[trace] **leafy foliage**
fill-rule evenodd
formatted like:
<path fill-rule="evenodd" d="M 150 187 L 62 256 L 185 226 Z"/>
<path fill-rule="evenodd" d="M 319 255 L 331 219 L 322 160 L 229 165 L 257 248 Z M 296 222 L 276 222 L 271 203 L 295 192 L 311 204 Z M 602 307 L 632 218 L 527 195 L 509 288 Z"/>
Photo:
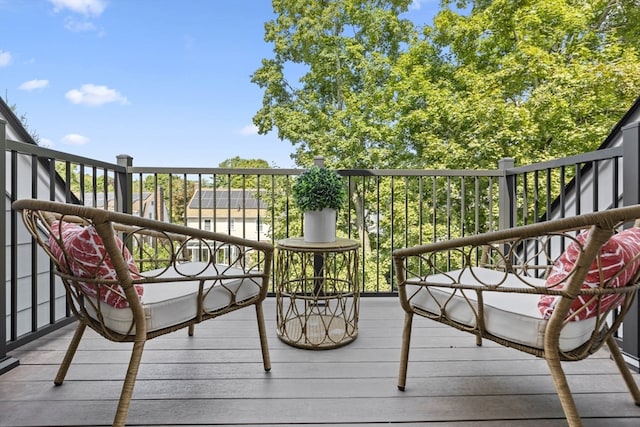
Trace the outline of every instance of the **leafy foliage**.
<path fill-rule="evenodd" d="M 597 149 L 612 127 L 625 113 L 640 91 L 640 66 L 637 41 L 632 42 L 614 22 L 637 28 L 638 24 L 622 18 L 619 9 L 610 2 L 589 1 L 541 0 L 522 2 L 496 0 L 484 1 L 444 2 L 431 27 L 426 27 L 422 40 L 410 46 L 394 68 L 394 83 L 389 85 L 388 106 L 397 135 L 402 135 L 405 146 L 416 154 L 413 166 L 428 165 L 432 168 L 494 168 L 500 158 L 510 157 L 522 164 L 568 156 Z M 455 12 L 452 5 L 464 8 L 464 13 Z M 626 8 L 633 9 L 628 5 L 638 0 L 619 3 Z"/>
<path fill-rule="evenodd" d="M 299 165 L 310 164 L 313 156 L 322 155 L 330 165 L 345 165 L 351 168 L 385 164 L 392 152 L 388 123 L 380 120 L 382 111 L 385 107 L 383 97 L 392 68 L 402 49 L 416 34 L 410 21 L 398 18 L 401 13 L 407 10 L 410 0 L 322 0 L 311 2 L 288 0 L 274 0 L 272 5 L 278 18 L 265 24 L 265 40 L 274 45 L 274 58 L 262 60 L 262 65 L 252 76 L 252 81 L 264 90 L 263 105 L 254 117 L 254 122 L 262 135 L 276 129 L 280 138 L 290 141 L 297 148 L 294 157 Z"/>
<path fill-rule="evenodd" d="M 292 194 L 294 202 L 298 208 L 304 212 L 321 210 L 325 208 L 339 210 L 343 207 L 346 200 L 346 189 L 341 177 L 338 173 L 330 169 L 314 166 L 304 171 L 296 180 L 292 189 Z"/>
<path fill-rule="evenodd" d="M 276 19 L 265 24 L 265 40 L 274 46 L 274 58 L 264 60 L 251 79 L 264 90 L 263 105 L 253 118 L 262 134 L 277 129 L 278 135 L 297 147 L 295 158 L 300 164 L 308 164 L 312 156 L 323 155 L 331 165 L 347 168 L 494 168 L 500 158 L 512 157 L 518 165 L 595 150 L 640 93 L 640 45 L 638 41 L 640 4 L 638 0 L 603 1 L 599 0 L 543 0 L 516 2 L 509 0 L 444 0 L 432 24 L 424 26 L 421 36 L 416 25 L 401 17 L 411 2 L 396 0 L 340 0 L 309 2 L 278 0 L 273 2 Z"/>
<path fill-rule="evenodd" d="M 500 159 L 513 158 L 517 166 L 596 150 L 640 93 L 640 0 L 537 0 L 527 1 L 495 0 L 443 0 L 434 21 L 421 27 L 402 17 L 411 2 L 406 0 L 322 0 L 313 2 L 273 0 L 276 18 L 265 25 L 265 40 L 273 46 L 273 57 L 264 59 L 251 78 L 263 91 L 263 103 L 253 119 L 262 134 L 276 130 L 280 138 L 296 147 L 294 158 L 300 165 L 309 165 L 313 157 L 321 154 L 332 168 L 359 169 L 495 169 Z M 479 199 L 480 210 L 467 218 L 464 196 L 476 183 L 461 184 L 459 191 L 449 191 L 449 182 L 429 196 L 434 206 L 460 207 L 460 215 L 434 214 L 432 229 L 422 229 L 418 213 L 425 201 L 414 182 L 385 186 L 381 180 L 372 189 L 366 183 L 348 178 L 350 208 L 341 213 L 343 232 L 362 238 L 364 253 L 375 247 L 395 247 L 409 235 L 431 240 L 464 231 L 490 228 L 494 212 Z M 401 207 L 393 206 L 394 191 L 404 184 L 408 196 L 404 223 L 389 213 Z M 367 205 L 365 194 L 374 190 L 387 205 Z M 368 225 L 373 217 L 385 231 L 369 239 Z M 561 182 L 552 175 L 547 183 L 556 195 Z"/>
<path fill-rule="evenodd" d="M 256 187 L 257 185 L 255 176 L 245 176 L 248 174 L 241 174 L 243 175 L 225 176 L 217 175 L 215 181 L 215 186 L 218 188 L 247 188 Z M 266 160 L 258 159 L 244 159 L 237 156 L 232 158 L 225 160 L 219 164 L 219 168 L 248 170 L 255 169 L 266 169 L 270 167 Z M 251 175 L 255 172 L 251 171 Z"/>

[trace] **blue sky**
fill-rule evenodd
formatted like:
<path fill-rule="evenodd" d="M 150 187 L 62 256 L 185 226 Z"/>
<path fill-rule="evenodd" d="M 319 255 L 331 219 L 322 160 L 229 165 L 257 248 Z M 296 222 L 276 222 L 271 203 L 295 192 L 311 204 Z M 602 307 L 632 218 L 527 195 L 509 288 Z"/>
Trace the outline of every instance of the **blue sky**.
<path fill-rule="evenodd" d="M 18 115 L 26 114 L 30 130 L 39 136 L 41 144 L 57 150 L 113 163 L 118 154 L 132 155 L 136 166 L 215 167 L 223 160 L 237 156 L 267 160 L 273 167 L 296 167 L 290 157 L 293 148 L 288 141 L 279 141 L 276 134 L 258 135 L 251 119 L 261 106 L 262 90 L 250 81 L 250 76 L 259 68 L 262 58 L 272 58 L 271 46 L 264 41 L 264 23 L 274 18 L 270 0 L 0 0 L 0 96 L 17 108 Z M 438 4 L 438 0 L 414 0 L 408 16 L 419 24 L 430 23 Z"/>

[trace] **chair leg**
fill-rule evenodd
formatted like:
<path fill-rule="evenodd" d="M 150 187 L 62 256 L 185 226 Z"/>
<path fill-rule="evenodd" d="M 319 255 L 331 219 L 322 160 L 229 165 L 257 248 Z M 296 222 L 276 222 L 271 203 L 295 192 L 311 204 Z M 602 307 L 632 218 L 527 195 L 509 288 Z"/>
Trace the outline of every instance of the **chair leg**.
<path fill-rule="evenodd" d="M 263 362 L 264 370 L 268 372 L 271 368 L 270 356 L 267 338 L 267 334 L 265 325 L 262 304 L 261 302 L 255 305 L 260 341 L 262 353 Z"/>
<path fill-rule="evenodd" d="M 86 324 L 82 322 L 79 322 L 73 337 L 65 354 L 65 355 L 54 380 L 54 384 L 58 386 L 62 384 L 69 368 L 73 358 L 76 352 L 80 341 L 86 328 Z"/>
<path fill-rule="evenodd" d="M 124 427 L 125 425 L 136 379 L 145 343 L 144 341 L 140 342 L 136 341 L 134 344 L 128 368 L 123 385 L 118 405 L 113 423 L 113 427 Z"/>
<path fill-rule="evenodd" d="M 404 391 L 405 389 L 409 354 L 411 334 L 413 315 L 413 313 L 406 312 L 405 317 L 402 338 L 402 342 L 400 362 L 400 366 L 398 378 L 398 390 Z"/>
<path fill-rule="evenodd" d="M 551 375 L 566 418 L 568 423 L 569 427 L 578 427 L 583 426 L 579 415 L 565 375 L 558 357 L 553 358 L 545 358 L 550 369 Z"/>
<path fill-rule="evenodd" d="M 190 324 L 188 327 L 188 336 L 190 336 L 190 337 L 194 335 L 195 326 L 194 324 Z"/>
<path fill-rule="evenodd" d="M 611 354 L 621 373 L 629 390 L 636 405 L 640 406 L 640 390 L 632 376 L 628 366 L 623 358 L 620 350 L 613 336 L 609 336 L 606 342 Z"/>

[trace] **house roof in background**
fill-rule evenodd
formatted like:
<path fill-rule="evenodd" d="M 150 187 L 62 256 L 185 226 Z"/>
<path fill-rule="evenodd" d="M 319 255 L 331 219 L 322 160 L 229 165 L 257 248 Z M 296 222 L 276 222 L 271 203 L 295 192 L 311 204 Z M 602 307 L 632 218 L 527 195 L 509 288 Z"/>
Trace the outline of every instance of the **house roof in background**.
<path fill-rule="evenodd" d="M 83 194 L 84 206 L 93 206 L 94 197 L 95 198 L 97 207 L 104 207 L 104 193 L 97 193 L 87 192 Z M 141 194 L 138 192 L 132 192 L 132 203 L 136 203 L 140 198 Z M 115 193 L 109 192 L 107 195 L 107 201 L 109 202 L 115 199 Z M 154 193 L 151 192 L 142 192 L 142 199 L 145 200 Z"/>
<path fill-rule="evenodd" d="M 229 191 L 225 189 L 205 189 L 201 190 L 196 190 L 189 204 L 189 208 L 194 209 L 214 209 L 214 207 L 217 209 L 265 209 L 269 206 L 263 201 L 258 201 L 255 197 L 255 192 L 252 190 L 232 189 Z M 215 195 L 215 205 L 214 202 L 214 193 Z M 244 193 L 244 202 L 243 200 Z"/>

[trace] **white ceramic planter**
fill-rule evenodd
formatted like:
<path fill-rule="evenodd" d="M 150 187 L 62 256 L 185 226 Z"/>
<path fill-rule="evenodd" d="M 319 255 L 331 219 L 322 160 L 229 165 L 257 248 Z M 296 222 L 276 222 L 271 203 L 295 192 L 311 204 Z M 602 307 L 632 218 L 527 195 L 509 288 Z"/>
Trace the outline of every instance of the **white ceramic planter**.
<path fill-rule="evenodd" d="M 328 242 L 334 242 L 336 238 L 336 211 L 333 209 L 326 209 L 326 208 L 319 211 L 310 211 L 304 212 L 304 224 L 303 237 L 304 241 L 317 243 Z"/>

